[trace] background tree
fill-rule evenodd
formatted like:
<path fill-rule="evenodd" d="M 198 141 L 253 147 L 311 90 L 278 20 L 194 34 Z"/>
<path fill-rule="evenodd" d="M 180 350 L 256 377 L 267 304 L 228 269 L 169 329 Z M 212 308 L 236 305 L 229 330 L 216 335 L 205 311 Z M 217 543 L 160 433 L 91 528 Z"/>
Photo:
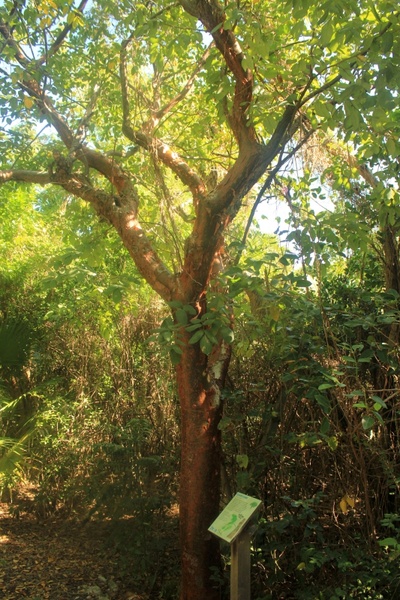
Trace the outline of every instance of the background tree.
<path fill-rule="evenodd" d="M 41 186 L 52 185 L 91 204 L 98 215 L 114 227 L 142 276 L 171 309 L 172 320 L 164 325 L 174 337 L 169 350 L 175 367 L 181 410 L 180 518 L 181 522 L 182 600 L 218 597 L 210 581 L 211 567 L 218 564 L 218 544 L 206 531 L 219 509 L 222 396 L 230 355 L 232 319 L 228 302 L 212 300 L 225 291 L 211 283 L 231 260 L 224 247 L 224 233 L 242 206 L 244 198 L 267 172 L 258 201 L 281 169 L 317 129 L 333 129 L 343 123 L 348 141 L 359 143 L 352 133 L 365 123 L 360 111 L 380 120 L 371 105 L 390 106 L 379 68 L 384 63 L 386 81 L 397 91 L 396 69 L 399 20 L 394 3 L 378 3 L 372 9 L 368 3 L 290 3 L 280 6 L 262 2 L 255 5 L 223 5 L 215 0 L 184 0 L 178 5 L 127 3 L 94 2 L 87 11 L 85 0 L 75 7 L 62 1 L 51 3 L 4 3 L 0 32 L 3 38 L 1 113 L 5 123 L 4 156 L 8 163 L 0 174 L 1 182 L 25 182 Z M 17 156 L 9 146 L 22 130 Z M 397 153 L 396 138 L 391 136 L 390 148 Z"/>

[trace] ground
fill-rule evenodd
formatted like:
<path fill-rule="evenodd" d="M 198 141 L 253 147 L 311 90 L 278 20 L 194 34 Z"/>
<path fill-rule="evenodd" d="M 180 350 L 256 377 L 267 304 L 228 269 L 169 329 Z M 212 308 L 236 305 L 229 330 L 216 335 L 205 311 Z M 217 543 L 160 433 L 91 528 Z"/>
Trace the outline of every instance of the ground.
<path fill-rule="evenodd" d="M 147 600 L 148 596 L 139 594 L 129 588 L 129 577 L 121 577 L 120 555 L 106 542 L 110 533 L 111 522 L 90 522 L 84 525 L 78 520 L 55 517 L 39 519 L 34 515 L 19 509 L 17 504 L 0 503 L 0 600 Z"/>

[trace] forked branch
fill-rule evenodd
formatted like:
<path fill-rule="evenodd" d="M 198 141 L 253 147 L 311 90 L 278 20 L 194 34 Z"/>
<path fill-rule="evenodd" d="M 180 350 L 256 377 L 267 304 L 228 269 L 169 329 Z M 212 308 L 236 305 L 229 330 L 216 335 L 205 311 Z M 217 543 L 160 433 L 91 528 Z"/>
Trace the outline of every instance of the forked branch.
<path fill-rule="evenodd" d="M 226 16 L 221 4 L 216 0 L 179 0 L 182 7 L 190 14 L 198 19 L 204 26 L 207 32 L 211 34 L 218 49 L 222 55 L 228 68 L 234 77 L 236 82 L 234 94 L 232 111 L 229 116 L 229 124 L 240 148 L 246 145 L 255 145 L 257 139 L 255 130 L 247 116 L 252 99 L 253 91 L 253 76 L 251 70 L 243 67 L 244 54 L 236 37 L 231 29 L 223 29 Z"/>
<path fill-rule="evenodd" d="M 156 125 L 174 108 L 187 96 L 192 89 L 197 76 L 203 67 L 206 61 L 210 55 L 210 50 L 212 45 L 210 45 L 203 54 L 195 68 L 193 72 L 190 76 L 180 92 L 173 98 L 163 106 L 157 111 L 156 111 L 152 117 L 153 123 Z"/>
<path fill-rule="evenodd" d="M 202 198 L 206 195 L 206 186 L 202 179 L 186 162 L 178 153 L 172 150 L 168 145 L 158 138 L 150 136 L 143 132 L 135 130 L 131 122 L 126 63 L 126 50 L 130 40 L 127 40 L 122 44 L 120 58 L 120 74 L 122 98 L 123 120 L 123 124 L 122 129 L 125 136 L 131 141 L 150 152 L 166 166 L 173 171 L 182 182 L 189 187 L 194 199 L 195 207 Z"/>

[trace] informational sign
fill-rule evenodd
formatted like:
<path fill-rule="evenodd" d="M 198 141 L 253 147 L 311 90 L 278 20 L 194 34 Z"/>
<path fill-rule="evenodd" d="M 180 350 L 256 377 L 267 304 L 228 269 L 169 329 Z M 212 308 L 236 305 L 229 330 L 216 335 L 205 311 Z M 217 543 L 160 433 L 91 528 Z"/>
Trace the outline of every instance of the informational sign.
<path fill-rule="evenodd" d="M 261 504 L 261 500 L 251 497 L 241 493 L 237 493 L 220 514 L 217 518 L 210 526 L 208 530 L 225 541 L 231 544 L 237 537 L 259 508 Z"/>

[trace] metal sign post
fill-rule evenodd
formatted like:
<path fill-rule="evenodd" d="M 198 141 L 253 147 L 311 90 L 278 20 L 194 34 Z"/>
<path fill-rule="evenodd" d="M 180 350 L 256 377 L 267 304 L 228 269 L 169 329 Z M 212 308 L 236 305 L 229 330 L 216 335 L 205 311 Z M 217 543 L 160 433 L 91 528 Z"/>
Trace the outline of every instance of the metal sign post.
<path fill-rule="evenodd" d="M 255 517 L 261 505 L 261 501 L 257 499 L 238 493 L 228 504 L 209 528 L 209 531 L 231 544 L 231 576 L 230 581 L 231 585 L 230 596 L 230 600 L 250 600 L 250 587 L 251 555 L 250 551 L 251 539 L 257 528 L 255 521 Z"/>

